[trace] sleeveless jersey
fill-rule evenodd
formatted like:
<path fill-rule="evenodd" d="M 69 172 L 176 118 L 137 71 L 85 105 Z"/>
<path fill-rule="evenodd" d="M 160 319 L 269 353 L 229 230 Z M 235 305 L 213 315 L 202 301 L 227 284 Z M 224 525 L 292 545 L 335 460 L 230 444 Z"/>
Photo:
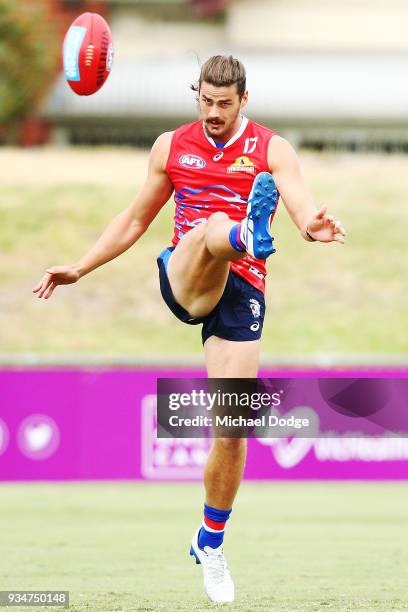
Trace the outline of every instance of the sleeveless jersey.
<path fill-rule="evenodd" d="M 173 134 L 166 170 L 175 190 L 174 198 L 176 206 L 174 220 L 175 224 L 172 245 L 176 245 L 184 234 L 206 220 L 213 212 L 224 211 L 233 221 L 241 222 L 246 215 L 247 202 L 255 176 L 261 171 L 268 171 L 267 154 L 269 140 L 276 133 L 244 117 L 239 130 L 222 148 L 218 148 L 213 139 L 208 136 L 201 120 L 179 127 Z M 264 291 L 266 274 L 265 261 L 247 256 L 230 264 L 231 271 L 244 279 L 259 290 Z"/>

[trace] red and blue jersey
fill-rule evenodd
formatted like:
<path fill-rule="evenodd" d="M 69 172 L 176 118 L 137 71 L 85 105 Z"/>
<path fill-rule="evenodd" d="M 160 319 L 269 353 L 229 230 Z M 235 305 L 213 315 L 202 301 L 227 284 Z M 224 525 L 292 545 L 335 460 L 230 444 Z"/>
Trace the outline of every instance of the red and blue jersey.
<path fill-rule="evenodd" d="M 214 140 L 208 136 L 201 120 L 178 128 L 173 135 L 166 170 L 175 190 L 174 198 L 176 206 L 174 220 L 175 224 L 172 245 L 176 245 L 184 234 L 206 220 L 213 213 L 219 211 L 225 212 L 233 220 L 241 222 L 246 214 L 247 202 L 255 176 L 261 171 L 269 171 L 267 156 L 269 140 L 276 132 L 243 117 L 239 131 L 221 148 L 218 148 Z M 264 291 L 266 271 L 265 262 L 246 255 L 245 258 L 230 263 L 231 271 L 244 279 L 259 290 Z"/>

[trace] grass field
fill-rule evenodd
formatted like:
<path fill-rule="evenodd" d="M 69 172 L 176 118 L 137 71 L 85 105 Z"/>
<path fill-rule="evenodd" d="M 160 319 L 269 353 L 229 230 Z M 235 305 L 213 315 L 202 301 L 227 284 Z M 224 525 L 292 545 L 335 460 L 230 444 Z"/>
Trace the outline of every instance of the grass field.
<path fill-rule="evenodd" d="M 174 611 L 206 610 L 216 607 L 208 603 L 202 585 L 201 570 L 187 554 L 192 533 L 201 518 L 202 489 L 196 484 L 133 484 L 129 483 L 71 484 L 2 484 L 0 511 L 1 552 L 0 559 L 1 589 L 70 590 L 71 610 Z M 407 566 L 408 562 L 408 487 L 404 484 L 355 483 L 287 484 L 244 483 L 227 529 L 226 544 L 227 557 L 236 582 L 237 602 L 226 609 L 233 611 L 313 611 L 317 610 L 386 612 L 408 610 Z"/>
<path fill-rule="evenodd" d="M 31 293 L 31 289 L 48 265 L 74 262 L 87 250 L 113 216 L 129 203 L 142 182 L 146 167 L 147 153 L 125 149 L 111 150 L 63 150 L 17 151 L 2 149 L 0 153 L 0 245 L 2 264 L 0 271 L 0 321 L 7 322 L 0 330 L 0 352 L 7 353 L 128 355 L 143 358 L 149 355 L 192 355 L 201 353 L 200 335 L 197 329 L 179 323 L 162 302 L 159 292 L 155 257 L 170 242 L 173 204 L 167 205 L 138 245 L 118 259 L 98 270 L 75 286 L 58 290 L 49 302 L 39 302 Z M 301 155 L 306 176 L 318 203 L 325 204 L 344 224 L 349 234 L 347 246 L 311 244 L 302 241 L 281 203 L 274 226 L 278 252 L 268 262 L 267 312 L 262 353 L 267 356 L 328 354 L 371 355 L 408 354 L 408 336 L 400 331 L 406 326 L 408 262 L 406 244 L 408 176 L 406 159 L 401 156 Z"/>

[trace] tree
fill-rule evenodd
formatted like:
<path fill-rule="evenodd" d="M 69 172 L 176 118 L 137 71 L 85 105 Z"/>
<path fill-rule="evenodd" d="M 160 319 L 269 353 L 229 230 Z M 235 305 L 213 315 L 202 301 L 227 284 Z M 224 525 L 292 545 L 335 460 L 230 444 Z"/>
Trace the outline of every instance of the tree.
<path fill-rule="evenodd" d="M 20 122 L 27 115 L 35 112 L 49 85 L 55 72 L 58 60 L 56 33 L 50 26 L 42 0 L 37 0 L 35 5 L 13 0 L 0 0 L 0 140 L 4 142 L 12 142 L 17 134 Z"/>

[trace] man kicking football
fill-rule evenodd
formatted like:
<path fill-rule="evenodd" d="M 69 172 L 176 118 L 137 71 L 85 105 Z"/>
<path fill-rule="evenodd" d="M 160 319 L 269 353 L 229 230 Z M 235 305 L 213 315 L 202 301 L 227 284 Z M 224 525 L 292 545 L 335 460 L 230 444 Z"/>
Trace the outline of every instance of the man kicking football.
<path fill-rule="evenodd" d="M 93 247 L 76 264 L 49 268 L 33 291 L 41 298 L 49 299 L 57 285 L 74 283 L 86 274 L 123 253 L 139 239 L 174 192 L 175 222 L 172 244 L 161 253 L 158 259 L 160 286 L 163 298 L 176 317 L 190 325 L 202 324 L 202 336 L 208 377 L 257 378 L 261 335 L 265 311 L 264 292 L 266 271 L 265 260 L 275 251 L 270 228 L 280 195 L 289 214 L 305 241 L 344 242 L 345 230 L 324 208 L 317 210 L 310 192 L 303 181 L 297 156 L 290 144 L 276 133 L 242 115 L 248 99 L 245 70 L 241 62 L 230 56 L 213 56 L 203 65 L 196 89 L 201 116 L 201 120 L 161 135 L 152 147 L 146 181 L 134 201 L 113 220 Z M 204 472 L 205 499 L 203 524 L 193 536 L 190 552 L 203 567 L 205 588 L 210 599 L 218 603 L 233 602 L 234 587 L 223 552 L 224 531 L 243 473 L 246 455 L 246 440 L 242 438 L 215 438 Z"/>

